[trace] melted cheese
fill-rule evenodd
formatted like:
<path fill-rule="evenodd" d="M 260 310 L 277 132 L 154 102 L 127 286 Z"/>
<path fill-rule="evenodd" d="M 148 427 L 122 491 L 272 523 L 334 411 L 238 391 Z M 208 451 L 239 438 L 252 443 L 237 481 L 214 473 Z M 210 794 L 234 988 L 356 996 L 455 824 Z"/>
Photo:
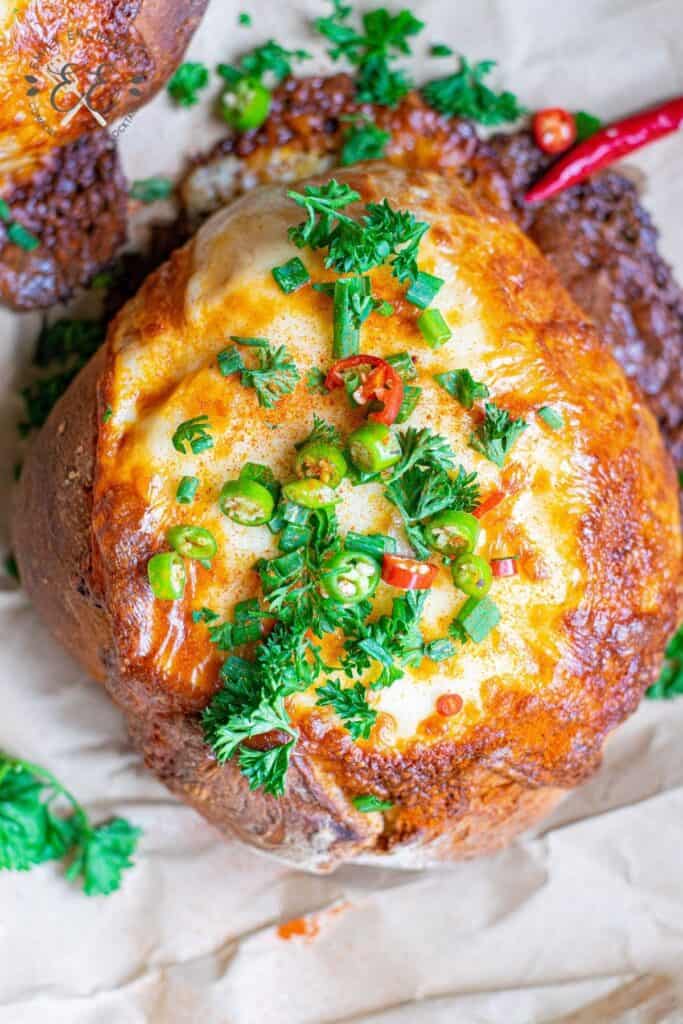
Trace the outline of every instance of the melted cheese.
<path fill-rule="evenodd" d="M 453 339 L 437 352 L 427 348 L 415 323 L 418 311 L 403 301 L 402 290 L 385 268 L 372 272 L 374 294 L 396 303 L 397 313 L 389 319 L 372 316 L 362 329 L 362 350 L 382 356 L 408 349 L 416 357 L 422 396 L 410 424 L 429 427 L 448 438 L 464 468 L 478 472 L 482 496 L 502 488 L 507 500 L 485 516 L 479 552 L 486 557 L 521 554 L 519 576 L 495 581 L 491 595 L 501 611 L 501 623 L 482 644 L 468 644 L 451 660 L 410 669 L 391 688 L 369 694 L 369 703 L 390 717 L 389 742 L 401 744 L 416 736 L 442 694 L 458 692 L 465 700 L 465 713 L 449 721 L 451 733 L 486 717 L 487 692 L 492 685 L 534 691 L 550 686 L 568 643 L 563 621 L 582 602 L 587 572 L 579 544 L 580 522 L 591 499 L 585 425 L 587 395 L 575 393 L 570 376 L 558 374 L 547 354 L 550 346 L 571 346 L 580 326 L 573 309 L 530 244 L 511 226 L 472 208 L 464 194 L 453 195 L 431 178 L 412 190 L 398 170 L 338 173 L 370 199 L 388 197 L 394 206 L 408 208 L 433 226 L 421 246 L 420 266 L 446 280 L 435 302 L 453 328 Z M 265 527 L 243 527 L 221 515 L 216 499 L 224 481 L 236 477 L 246 461 L 266 462 L 282 481 L 292 476 L 294 445 L 309 433 L 314 411 L 347 432 L 361 421 L 341 391 L 326 396 L 310 395 L 304 383 L 310 368 L 330 366 L 333 314 L 330 299 L 307 288 L 287 297 L 279 290 L 269 271 L 296 254 L 287 240 L 287 227 L 300 221 L 302 212 L 277 188 L 256 191 L 212 217 L 167 277 L 151 283 L 120 319 L 113 335 L 107 397 L 114 414 L 104 428 L 99 494 L 123 490 L 135 495 L 146 511 L 136 526 L 160 548 L 167 527 L 177 522 L 206 526 L 218 540 L 219 552 L 211 573 L 192 565 L 185 599 L 172 607 L 149 601 L 138 615 L 164 620 L 161 634 L 150 626 L 137 650 L 161 680 L 186 693 L 214 689 L 218 665 L 204 625 L 191 623 L 190 610 L 205 605 L 229 615 L 233 603 L 258 592 L 253 562 L 277 554 L 276 540 Z M 492 399 L 529 422 L 502 470 L 468 447 L 475 419 L 435 383 L 433 374 L 462 366 L 489 385 Z M 218 372 L 216 357 L 231 335 L 267 337 L 273 345 L 287 346 L 302 378 L 295 392 L 269 411 L 258 407 L 255 392 Z M 391 532 L 409 554 L 398 513 L 376 485 L 355 488 L 344 481 L 339 515 L 342 529 Z M 428 599 L 422 626 L 426 640 L 443 636 L 464 599 L 442 569 Z M 177 453 L 170 440 L 179 422 L 207 413 L 215 447 L 198 455 Z M 196 475 L 202 483 L 194 504 L 180 507 L 173 498 L 182 475 Z M 543 404 L 561 409 L 566 427 L 552 432 L 534 413 Z M 301 253 L 314 281 L 331 278 L 318 254 Z M 313 691 L 290 700 L 293 717 L 313 712 Z M 393 592 L 381 583 L 376 600 L 377 610 L 386 610 Z M 144 565 L 131 564 L 130 573 L 144 574 Z M 313 713 L 334 718 L 327 708 Z"/>

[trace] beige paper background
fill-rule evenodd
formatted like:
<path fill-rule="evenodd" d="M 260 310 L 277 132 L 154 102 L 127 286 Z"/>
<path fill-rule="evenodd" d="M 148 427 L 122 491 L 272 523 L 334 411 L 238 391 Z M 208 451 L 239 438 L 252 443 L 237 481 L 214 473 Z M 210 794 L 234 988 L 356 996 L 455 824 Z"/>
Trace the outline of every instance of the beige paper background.
<path fill-rule="evenodd" d="M 129 745 L 115 708 L 51 640 L 19 590 L 0 579 L 0 747 L 47 764 L 75 789 L 96 817 L 124 813 L 146 830 L 135 869 L 116 896 L 88 900 L 63 882 L 52 864 L 26 875 L 0 874 L 0 1024 L 351 1024 L 540 1024 L 589 1006 L 575 1021 L 683 1022 L 683 750 L 683 702 L 644 706 L 610 744 L 604 769 L 589 785 L 569 796 L 540 834 L 491 859 L 424 875 L 350 866 L 324 879 L 295 873 L 235 843 L 226 843 L 192 811 L 180 805 L 145 772 Z M 429 25 L 418 51 L 422 59 L 430 42 L 446 41 L 474 58 L 498 57 L 502 82 L 515 90 L 530 107 L 555 104 L 592 110 L 608 118 L 683 90 L 683 3 L 679 0 L 434 0 L 410 5 Z M 320 3 L 214 0 L 190 50 L 190 57 L 215 64 L 269 37 L 316 49 L 311 71 L 330 66 L 305 29 L 306 18 L 320 13 Z M 122 138 L 123 159 L 130 178 L 177 171 L 189 154 L 221 131 L 210 119 L 208 97 L 196 110 L 175 110 L 162 95 L 137 116 Z M 683 136 L 661 142 L 628 162 L 645 174 L 644 198 L 662 230 L 664 253 L 683 271 Z M 41 317 L 0 314 L 0 529 L 4 544 L 18 404 L 13 394 Z M 276 926 L 304 913 L 316 938 L 279 939 Z M 236 15 L 245 8 L 255 17 L 252 31 L 236 27 Z"/>

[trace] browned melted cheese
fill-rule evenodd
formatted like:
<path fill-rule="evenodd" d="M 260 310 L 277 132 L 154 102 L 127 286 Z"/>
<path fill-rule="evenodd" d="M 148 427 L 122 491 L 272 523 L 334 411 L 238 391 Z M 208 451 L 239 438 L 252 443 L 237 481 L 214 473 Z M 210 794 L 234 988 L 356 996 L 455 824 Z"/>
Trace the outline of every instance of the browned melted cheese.
<path fill-rule="evenodd" d="M 403 290 L 384 268 L 372 273 L 374 294 L 395 304 L 397 313 L 388 319 L 372 316 L 362 329 L 362 350 L 382 356 L 408 349 L 416 358 L 422 398 L 409 424 L 429 427 L 448 438 L 464 468 L 478 472 L 482 495 L 500 488 L 507 498 L 484 517 L 479 552 L 489 558 L 520 554 L 520 575 L 495 581 L 491 596 L 501 610 L 501 624 L 480 644 L 468 644 L 447 662 L 422 664 L 386 690 L 368 693 L 368 701 L 381 713 L 370 740 L 353 744 L 332 710 L 315 707 L 314 691 L 288 699 L 290 713 L 302 730 L 301 746 L 353 791 L 381 791 L 414 808 L 413 818 L 439 812 L 418 807 L 424 799 L 454 801 L 453 777 L 472 760 L 534 783 L 570 784 L 592 768 L 605 734 L 635 706 L 656 664 L 662 632 L 672 620 L 680 537 L 673 475 L 650 415 L 534 246 L 502 216 L 478 205 L 460 186 L 431 175 L 372 164 L 336 173 L 369 200 L 387 199 L 433 225 L 421 246 L 420 267 L 446 280 L 435 302 L 453 329 L 453 339 L 438 351 L 429 350 L 416 325 L 418 310 L 403 299 Z M 242 527 L 222 515 L 216 502 L 221 486 L 248 461 L 266 462 L 282 481 L 293 475 L 294 445 L 309 433 L 314 410 L 347 433 L 361 422 L 343 392 L 312 396 L 305 383 L 309 368 L 330 366 L 333 316 L 330 299 L 306 287 L 292 296 L 281 293 L 270 271 L 297 253 L 287 240 L 287 228 L 301 220 L 301 213 L 277 187 L 258 190 L 211 218 L 193 241 L 152 277 L 114 323 L 100 405 L 113 413 L 101 427 L 94 513 L 96 550 L 122 674 L 145 684 L 157 704 L 191 711 L 203 708 L 219 685 L 220 660 L 203 623 L 193 623 L 191 611 L 205 605 L 230 618 L 234 603 L 259 593 L 254 561 L 277 554 L 276 540 L 265 527 Z M 220 374 L 216 357 L 231 335 L 268 337 L 273 345 L 285 344 L 300 371 L 301 383 L 271 411 L 259 408 L 255 392 Z M 462 367 L 489 385 L 492 400 L 529 423 L 501 470 L 467 446 L 478 413 L 465 411 L 432 380 L 435 373 Z M 155 602 L 146 580 L 146 561 L 165 546 L 165 532 L 178 522 L 210 528 L 220 546 L 211 571 L 189 561 L 186 594 L 178 603 Z M 342 529 L 391 532 L 408 553 L 398 514 L 375 485 L 354 488 L 344 481 L 339 516 Z M 442 569 L 427 602 L 423 628 L 426 639 L 442 636 L 463 600 Z M 207 413 L 215 447 L 199 455 L 177 453 L 170 440 L 179 422 Z M 197 475 L 202 483 L 193 505 L 177 505 L 174 492 L 182 475 Z M 446 719 L 436 714 L 436 701 L 445 693 L 458 693 L 464 701 L 462 712 Z M 553 432 L 535 414 L 545 404 L 562 413 L 565 427 Z M 314 282 L 331 278 L 318 254 L 301 253 Z M 384 612 L 396 592 L 381 584 L 374 605 Z"/>

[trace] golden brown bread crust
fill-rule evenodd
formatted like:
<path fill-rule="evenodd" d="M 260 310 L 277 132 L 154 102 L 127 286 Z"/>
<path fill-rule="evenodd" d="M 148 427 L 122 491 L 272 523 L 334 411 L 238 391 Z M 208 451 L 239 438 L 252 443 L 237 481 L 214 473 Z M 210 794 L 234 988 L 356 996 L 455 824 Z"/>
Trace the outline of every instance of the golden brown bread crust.
<path fill-rule="evenodd" d="M 118 162 L 115 141 L 108 133 L 113 123 L 140 106 L 155 94 L 177 66 L 209 0 L 19 0 L 8 15 L 0 41 L 0 195 L 10 207 L 14 219 L 34 234 L 42 244 L 31 252 L 8 243 L 5 226 L 0 223 L 0 298 L 17 311 L 45 307 L 68 298 L 76 287 L 87 284 L 98 271 L 109 263 L 125 238 L 128 190 Z M 62 123 L 78 100 L 65 86 L 55 94 L 62 68 L 69 66 L 67 74 L 82 95 L 92 85 L 98 67 L 104 68 L 104 81 L 93 89 L 88 102 L 108 122 L 106 131 L 83 106 L 68 123 Z"/>
<path fill-rule="evenodd" d="M 293 760 L 289 792 L 281 801 L 250 792 L 233 763 L 219 768 L 203 745 L 192 702 L 185 705 L 153 676 L 131 670 L 132 655 L 122 654 L 135 636 L 109 635 L 104 627 L 86 656 L 106 669 L 109 690 L 126 715 L 136 742 L 157 774 L 219 826 L 307 866 L 323 870 L 348 857 L 395 850 L 401 863 L 471 856 L 497 846 L 528 825 L 556 801 L 559 789 L 579 783 L 597 767 L 605 735 L 634 709 L 657 668 L 665 636 L 673 623 L 677 544 L 674 477 L 650 415 L 627 387 L 590 326 L 581 323 L 577 311 L 530 245 L 514 235 L 514 259 L 498 257 L 490 285 L 502 306 L 540 302 L 546 325 L 541 355 L 547 374 L 576 390 L 578 400 L 588 394 L 582 413 L 587 446 L 586 467 L 592 501 L 582 523 L 580 543 L 590 579 L 585 599 L 564 625 L 572 647 L 550 689 L 537 693 L 489 684 L 487 718 L 457 743 L 444 739 L 428 748 L 385 754 L 354 743 L 335 724 L 313 715 L 300 721 L 303 737 Z M 75 389 L 60 403 L 28 461 L 15 519 L 16 555 L 29 592 L 38 591 L 42 611 L 59 635 L 66 630 L 61 587 L 84 572 L 86 547 L 75 561 L 69 553 L 74 531 L 91 524 L 90 479 L 56 506 L 49 531 L 61 533 L 56 566 L 46 525 L 34 517 L 35 481 L 57 465 L 56 489 L 73 459 L 64 430 L 60 454 L 46 448 L 45 436 L 71 414 L 72 404 L 87 405 Z M 157 330 L 177 318 L 187 272 L 187 248 L 149 280 L 120 323 L 128 316 L 139 332 Z M 109 557 L 107 613 L 131 600 L 131 575 L 125 575 L 125 547 L 138 545 L 138 537 L 102 505 L 96 520 L 108 522 L 115 546 L 123 553 L 121 581 L 112 585 L 112 563 Z M 401 809 L 384 817 L 357 815 L 347 796 L 363 791 L 394 799 Z M 481 215 L 467 198 L 454 191 L 452 203 L 476 221 Z M 84 423 L 80 442 L 92 447 L 97 419 L 89 419 L 89 440 Z M 88 580 L 92 596 L 100 593 L 99 568 Z M 99 383 L 108 397 L 112 362 L 110 350 L 108 370 Z M 107 552 L 107 534 L 100 529 L 98 550 Z M 429 177 L 417 175 L 413 183 L 437 187 Z M 360 187 L 365 171 L 359 168 L 353 183 Z M 74 389 L 94 386 L 81 376 Z M 651 601 L 643 601 L 643 587 L 651 586 Z M 56 582 L 52 589 L 41 581 L 40 573 Z M 81 507 L 74 527 L 72 502 Z M 604 385 L 598 403 L 595 382 Z M 510 477 L 511 488 L 523 484 Z"/>

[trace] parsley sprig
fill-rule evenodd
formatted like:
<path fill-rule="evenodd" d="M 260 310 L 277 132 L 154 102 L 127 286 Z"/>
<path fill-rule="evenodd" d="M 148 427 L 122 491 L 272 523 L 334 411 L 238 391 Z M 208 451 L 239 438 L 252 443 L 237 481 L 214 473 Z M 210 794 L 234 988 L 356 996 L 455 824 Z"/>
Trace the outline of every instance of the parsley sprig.
<path fill-rule="evenodd" d="M 366 688 L 359 682 L 352 686 L 344 687 L 338 680 L 330 680 L 324 685 L 315 689 L 318 696 L 317 705 L 322 706 L 329 706 L 339 715 L 353 740 L 361 738 L 368 739 L 376 721 L 377 711 L 368 704 Z"/>
<path fill-rule="evenodd" d="M 71 881 L 78 881 L 87 895 L 108 895 L 120 887 L 124 871 L 132 866 L 132 858 L 141 832 L 124 819 L 118 818 L 94 827 L 86 812 L 73 795 L 48 770 L 0 752 L 0 870 L 24 871 L 50 860 L 59 860 L 72 857 L 65 876 Z M 68 813 L 58 813 L 59 804 L 68 808 Z"/>
<path fill-rule="evenodd" d="M 283 47 L 271 38 L 265 43 L 255 48 L 243 56 L 237 65 L 229 65 L 221 63 L 217 67 L 217 72 L 229 85 L 234 86 L 239 81 L 246 77 L 257 78 L 261 80 L 268 78 L 271 84 L 278 84 L 292 74 L 292 63 L 311 59 L 311 54 L 302 49 L 290 50 Z"/>
<path fill-rule="evenodd" d="M 470 511 L 478 505 L 479 493 L 476 473 L 469 473 L 459 464 L 454 474 L 455 456 L 446 439 L 426 428 L 407 428 L 399 437 L 403 454 L 385 485 L 385 495 L 401 514 L 408 539 L 418 557 L 427 558 L 431 551 L 424 538 L 423 525 L 428 518 L 446 509 Z"/>
<path fill-rule="evenodd" d="M 526 112 L 512 92 L 506 91 L 497 93 L 486 85 L 484 81 L 496 66 L 496 61 L 485 60 L 472 65 L 461 55 L 458 69 L 454 74 L 429 82 L 422 90 L 424 98 L 429 105 L 442 114 L 469 118 L 479 123 L 487 125 L 495 125 L 516 120 Z"/>
<path fill-rule="evenodd" d="M 658 679 L 646 692 L 646 696 L 651 699 L 669 699 L 683 694 L 683 626 L 682 624 L 668 643 L 665 653 L 665 661 Z"/>
<path fill-rule="evenodd" d="M 356 85 L 357 98 L 362 102 L 369 102 L 394 107 L 413 85 L 405 71 L 393 69 L 391 64 L 398 56 L 411 54 L 409 39 L 418 34 L 425 25 L 407 9 L 392 15 L 385 7 L 363 13 L 361 29 L 356 29 L 348 22 L 353 9 L 339 0 L 332 0 L 333 12 L 331 16 L 317 19 L 314 26 L 332 45 L 328 52 L 334 61 L 343 57 L 358 70 Z"/>
<path fill-rule="evenodd" d="M 300 374 L 285 345 L 274 347 L 265 338 L 244 338 L 231 335 L 231 340 L 240 345 L 255 349 L 258 361 L 256 367 L 248 367 L 237 349 L 233 347 L 222 351 L 218 356 L 219 366 L 223 375 L 228 376 L 240 371 L 240 380 L 243 387 L 255 389 L 260 407 L 272 409 L 280 399 L 293 392 L 300 379 Z"/>
<path fill-rule="evenodd" d="M 429 229 L 429 224 L 418 221 L 410 211 L 394 210 L 386 199 L 379 203 L 368 203 L 360 219 L 354 219 L 344 212 L 345 208 L 360 199 L 359 193 L 333 179 L 322 186 L 306 186 L 303 193 L 289 190 L 287 196 L 304 209 L 307 215 L 306 221 L 289 229 L 290 240 L 299 248 L 328 249 L 325 266 L 341 273 L 363 274 L 388 262 L 391 266 L 393 275 L 400 281 L 414 281 L 418 273 L 417 258 L 421 239 Z"/>
<path fill-rule="evenodd" d="M 499 407 L 494 402 L 485 402 L 485 418 L 470 435 L 469 443 L 471 447 L 501 468 L 514 444 L 528 425 L 522 418 L 516 419 L 511 417 L 508 411 Z"/>

